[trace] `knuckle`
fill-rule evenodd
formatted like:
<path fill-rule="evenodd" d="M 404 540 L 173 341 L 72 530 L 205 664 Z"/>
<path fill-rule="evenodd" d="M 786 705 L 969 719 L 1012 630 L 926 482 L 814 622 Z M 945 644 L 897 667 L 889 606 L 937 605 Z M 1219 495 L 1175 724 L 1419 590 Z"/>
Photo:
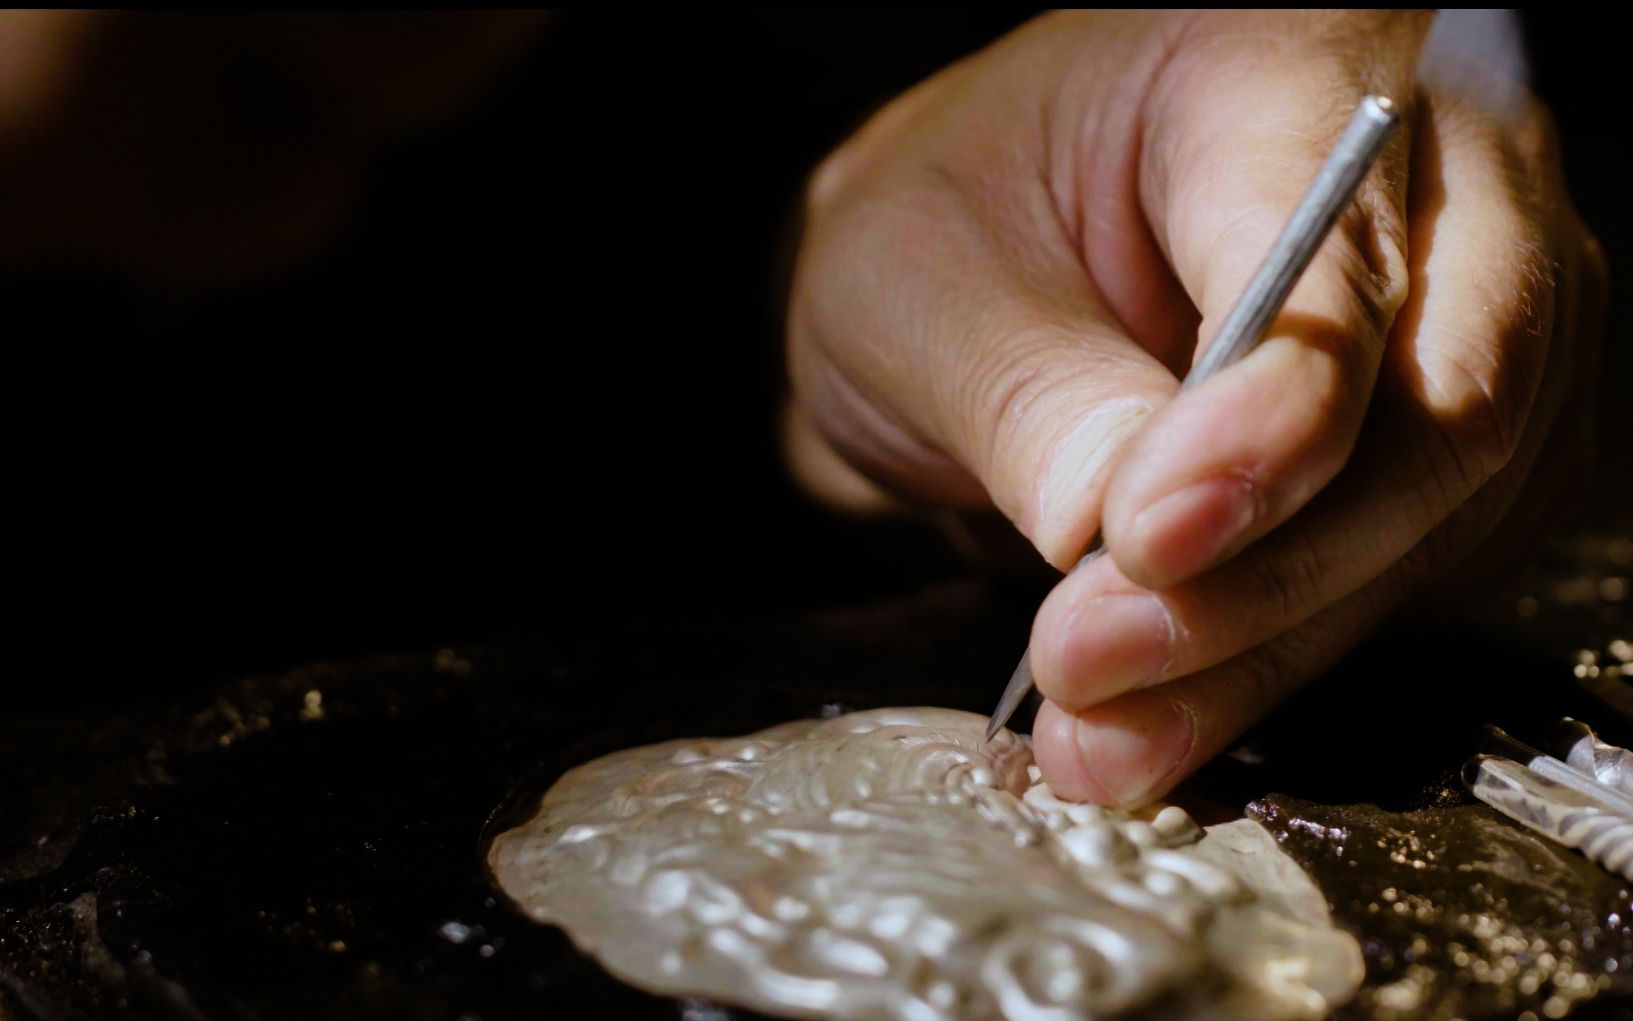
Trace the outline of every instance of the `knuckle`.
<path fill-rule="evenodd" d="M 1240 657 L 1234 671 L 1238 691 L 1247 699 L 1255 703 L 1262 702 L 1282 687 L 1290 669 L 1288 659 L 1277 642 L 1268 642 L 1251 649 Z"/>
<path fill-rule="evenodd" d="M 1518 276 L 1510 307 L 1519 317 L 1528 320 L 1537 334 L 1547 319 L 1546 313 L 1551 311 L 1551 301 L 1558 267 L 1543 227 L 1543 219 L 1535 209 L 1516 199 L 1516 208 L 1509 212 L 1513 222 L 1508 231 L 1512 239 L 1506 261 L 1512 268 L 1511 275 Z"/>
<path fill-rule="evenodd" d="M 1404 602 L 1454 566 L 1460 553 L 1468 546 L 1458 515 L 1453 514 L 1423 537 L 1415 547 L 1386 571 L 1379 596 L 1384 604 L 1378 608 L 1387 610 Z"/>
<path fill-rule="evenodd" d="M 1250 558 L 1253 582 L 1263 605 L 1269 609 L 1275 620 L 1288 623 L 1303 620 L 1314 605 L 1319 595 L 1325 570 L 1319 545 L 1306 538 L 1289 538 L 1273 552 Z"/>
<path fill-rule="evenodd" d="M 981 339 L 962 361 L 958 382 L 948 390 L 952 405 L 943 413 L 953 422 L 963 425 L 965 445 L 991 470 L 1028 447 L 1028 441 L 1037 424 L 1050 416 L 1037 413 L 1049 394 L 1063 382 L 1045 368 L 1050 362 L 1043 354 L 1056 341 L 1049 330 L 1039 327 L 1000 330 Z"/>
<path fill-rule="evenodd" d="M 1335 232 L 1322 252 L 1320 268 L 1306 275 L 1307 289 L 1281 321 L 1280 327 L 1295 336 L 1313 357 L 1306 362 L 1319 375 L 1307 377 L 1317 385 L 1303 392 L 1305 399 L 1319 402 L 1320 421 L 1358 421 L 1371 399 L 1374 377 L 1396 317 L 1406 298 L 1406 275 L 1402 243 L 1388 230 L 1354 219 L 1340 232 Z"/>
<path fill-rule="evenodd" d="M 1536 178 L 1535 170 L 1557 168 L 1561 162 L 1561 148 L 1557 121 L 1548 106 L 1536 97 L 1528 94 L 1515 117 L 1510 137 L 1520 161 L 1532 171 L 1529 177 Z"/>
<path fill-rule="evenodd" d="M 1117 353 L 1083 341 L 1095 331 L 1087 326 L 1075 329 L 1037 317 L 1037 309 L 1015 309 L 964 322 L 975 330 L 958 340 L 959 350 L 942 371 L 951 374 L 949 384 L 938 388 L 936 419 L 969 470 L 986 483 L 992 498 L 1051 561 L 1060 561 L 1086 545 L 1100 522 L 1100 506 L 1115 451 L 1153 405 L 1144 384 L 1131 380 Z"/>
<path fill-rule="evenodd" d="M 1492 420 L 1496 454 L 1500 464 L 1506 464 L 1515 451 L 1545 359 L 1552 331 L 1560 266 L 1552 249 L 1534 228 L 1521 233 L 1513 242 L 1514 280 L 1496 348 L 1481 379 L 1487 397 L 1486 410 Z"/>
<path fill-rule="evenodd" d="M 1354 308 L 1350 311 L 1356 324 L 1381 343 L 1406 299 L 1408 290 L 1408 243 L 1406 222 L 1400 210 L 1382 199 L 1355 206 L 1343 220 L 1336 253 L 1339 272 L 1348 290 L 1354 297 Z"/>
<path fill-rule="evenodd" d="M 1537 230 L 1522 226 L 1513 230 L 1506 258 L 1492 259 L 1491 282 L 1472 297 L 1480 304 L 1479 327 L 1441 327 L 1444 335 L 1429 348 L 1427 361 L 1437 392 L 1435 422 L 1462 463 L 1465 476 L 1478 484 L 1504 468 L 1518 450 L 1549 353 L 1559 266 Z"/>
<path fill-rule="evenodd" d="M 1457 444 L 1448 441 L 1441 443 L 1408 444 L 1404 449 L 1399 463 L 1406 480 L 1405 488 L 1418 502 L 1416 519 L 1422 521 L 1439 521 L 1458 506 L 1484 482 L 1485 469 L 1468 458 Z"/>
<path fill-rule="evenodd" d="M 1518 446 L 1523 415 L 1511 385 L 1496 358 L 1489 354 L 1476 365 L 1469 364 L 1476 348 L 1465 347 L 1471 354 L 1450 358 L 1444 370 L 1462 379 L 1455 389 L 1464 395 L 1459 407 L 1442 409 L 1439 420 L 1441 430 L 1446 434 L 1452 457 L 1463 477 L 1465 490 L 1472 490 L 1506 466 Z"/>
<path fill-rule="evenodd" d="M 1445 568 L 1438 566 L 1447 563 L 1455 543 L 1445 532 L 1444 527 L 1436 527 L 1424 536 L 1407 554 L 1396 560 L 1350 597 L 1351 610 L 1373 620 L 1381 621 L 1414 596 L 1424 591 Z"/>
<path fill-rule="evenodd" d="M 1308 642 L 1300 629 L 1295 629 L 1243 652 L 1229 662 L 1226 667 L 1225 684 L 1231 689 L 1232 697 L 1241 704 L 1266 709 L 1280 702 L 1302 678 L 1298 665 Z"/>

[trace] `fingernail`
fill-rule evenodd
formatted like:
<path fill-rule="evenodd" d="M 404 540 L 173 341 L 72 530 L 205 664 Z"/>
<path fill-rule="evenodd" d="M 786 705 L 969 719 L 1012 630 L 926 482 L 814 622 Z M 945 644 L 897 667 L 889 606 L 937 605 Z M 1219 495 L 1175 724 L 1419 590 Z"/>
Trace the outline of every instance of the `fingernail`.
<path fill-rule="evenodd" d="M 1174 584 L 1212 565 L 1250 529 L 1256 516 L 1256 503 L 1250 482 L 1238 477 L 1223 477 L 1190 484 L 1156 501 L 1134 518 L 1131 537 L 1138 551 L 1147 576 L 1142 580 L 1158 588 Z"/>
<path fill-rule="evenodd" d="M 1193 740 L 1193 725 L 1189 712 L 1175 699 L 1159 696 L 1161 705 L 1144 703 L 1128 706 L 1129 711 L 1097 714 L 1095 719 L 1076 718 L 1074 737 L 1088 778 L 1101 794 L 1100 802 L 1108 807 L 1126 808 L 1143 805 L 1155 795 L 1190 753 Z"/>
<path fill-rule="evenodd" d="M 1069 618 L 1062 641 L 1057 675 L 1068 689 L 1080 692 L 1087 701 L 1098 701 L 1157 681 L 1173 659 L 1175 639 L 1174 625 L 1167 609 L 1157 597 L 1145 594 L 1100 596 L 1075 609 Z"/>

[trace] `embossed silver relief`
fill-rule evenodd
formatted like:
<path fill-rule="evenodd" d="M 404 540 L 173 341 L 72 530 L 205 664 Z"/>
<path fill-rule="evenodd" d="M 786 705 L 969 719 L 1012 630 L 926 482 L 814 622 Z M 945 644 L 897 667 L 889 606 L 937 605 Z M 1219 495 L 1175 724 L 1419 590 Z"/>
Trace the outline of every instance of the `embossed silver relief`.
<path fill-rule="evenodd" d="M 1146 1007 L 1166 1018 L 1318 1018 L 1353 995 L 1363 974 L 1359 947 L 1330 923 L 1320 893 L 1257 824 L 1245 820 L 1203 832 L 1177 807 L 1143 818 L 1058 801 L 1038 779 L 1027 742 L 1006 731 L 984 746 L 982 718 L 946 709 L 892 709 L 786 724 L 742 738 L 674 741 L 612 754 L 566 773 L 547 793 L 536 818 L 496 839 L 488 858 L 502 888 L 534 919 L 559 925 L 615 975 L 653 991 L 721 1000 L 787 1016 L 889 1021 L 999 1018 L 1034 1021 L 1106 1016 Z"/>

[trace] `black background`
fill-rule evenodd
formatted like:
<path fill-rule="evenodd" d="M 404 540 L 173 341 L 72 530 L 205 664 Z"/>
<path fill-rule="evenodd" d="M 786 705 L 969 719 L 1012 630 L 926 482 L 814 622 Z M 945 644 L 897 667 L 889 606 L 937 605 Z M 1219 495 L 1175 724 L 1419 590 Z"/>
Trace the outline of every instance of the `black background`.
<path fill-rule="evenodd" d="M 2 430 L 20 460 L 7 474 L 6 573 L 19 602 L 7 673 L 19 700 L 52 702 L 85 689 L 150 688 L 335 655 L 576 628 L 633 614 L 702 615 L 719 606 L 772 610 L 863 598 L 885 586 L 875 559 L 842 552 L 854 530 L 806 507 L 779 472 L 773 425 L 780 380 L 777 275 L 804 174 L 878 102 L 999 33 L 1013 15 L 768 16 L 744 14 L 567 15 L 551 25 L 457 117 L 390 149 L 369 168 L 358 205 L 319 252 L 293 272 L 198 297 L 75 271 L 21 274 L 0 292 L 8 312 Z M 954 569 L 937 542 L 913 529 L 862 529 L 863 541 L 898 546 L 890 570 L 921 578 Z"/>
<path fill-rule="evenodd" d="M 131 695 L 323 657 L 747 612 L 771 614 L 858 602 L 965 570 L 931 533 L 909 525 L 844 522 L 807 506 L 780 473 L 772 423 L 781 385 L 779 288 L 803 175 L 881 101 L 1020 21 L 1021 14 L 573 14 L 553 22 L 456 114 L 370 157 L 353 205 L 306 259 L 233 285 L 177 289 L 97 266 L 11 264 L 0 286 L 5 579 L 14 597 L 4 675 L 12 707 L 68 704 L 86 692 Z M 1539 89 L 1558 111 L 1574 192 L 1616 263 L 1626 235 L 1624 77 L 1609 14 L 1527 14 Z M 1628 360 L 1613 323 L 1607 371 L 1607 439 L 1625 437 L 1614 381 Z"/>

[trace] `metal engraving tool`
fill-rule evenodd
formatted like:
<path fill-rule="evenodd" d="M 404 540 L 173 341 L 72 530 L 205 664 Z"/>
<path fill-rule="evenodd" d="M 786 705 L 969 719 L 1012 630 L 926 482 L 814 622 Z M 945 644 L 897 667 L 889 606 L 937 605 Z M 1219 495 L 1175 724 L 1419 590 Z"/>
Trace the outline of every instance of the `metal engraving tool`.
<path fill-rule="evenodd" d="M 1193 386 L 1248 354 L 1260 341 L 1342 212 L 1347 208 L 1400 118 L 1391 100 L 1381 96 L 1366 96 L 1266 257 L 1212 340 L 1182 382 L 1182 390 Z M 1007 722 L 1034 686 L 1029 651 L 1021 658 L 991 718 L 985 735 L 989 741 Z M 1105 551 L 1099 541 L 1070 571 L 1077 572 Z"/>

